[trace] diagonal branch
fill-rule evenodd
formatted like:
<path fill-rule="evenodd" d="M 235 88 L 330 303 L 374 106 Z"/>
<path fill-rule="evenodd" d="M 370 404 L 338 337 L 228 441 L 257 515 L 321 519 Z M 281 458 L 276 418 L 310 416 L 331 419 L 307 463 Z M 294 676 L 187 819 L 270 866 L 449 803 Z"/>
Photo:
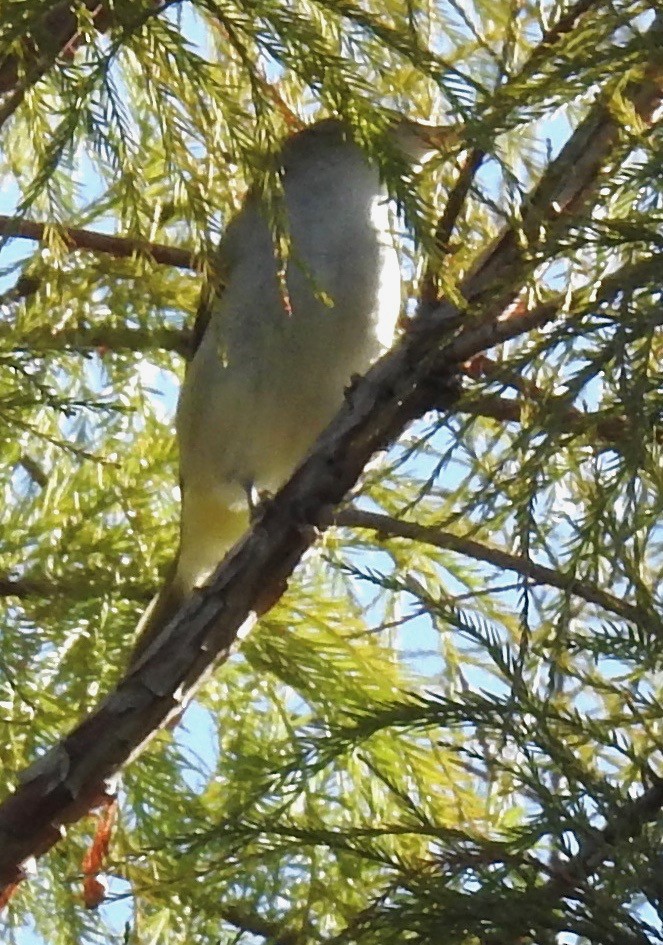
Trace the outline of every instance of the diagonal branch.
<path fill-rule="evenodd" d="M 58 56 L 63 55 L 71 57 L 82 39 L 78 30 L 78 20 L 72 4 L 67 0 L 63 0 L 44 12 L 21 40 L 22 49 L 21 53 L 11 52 L 0 61 L 0 93 L 11 92 L 27 76 L 32 77 L 32 81 L 41 76 L 54 62 Z M 100 32 L 109 28 L 111 20 L 108 4 L 101 3 L 96 0 L 83 0 L 83 4 L 93 18 L 95 26 Z"/>
<path fill-rule="evenodd" d="M 525 209 L 520 237 L 508 230 L 490 247 L 463 285 L 463 293 L 477 313 L 457 336 L 449 340 L 449 321 L 462 313 L 450 303 L 443 303 L 418 331 L 408 334 L 369 371 L 348 396 L 348 401 L 324 432 L 309 455 L 227 557 L 204 588 L 195 591 L 133 669 L 89 716 L 22 774 L 15 790 L 0 807 L 0 883 L 9 885 L 23 878 L 25 861 L 43 854 L 60 840 L 63 824 L 78 819 L 111 791 L 114 778 L 125 763 L 137 755 L 167 719 L 178 712 L 213 666 L 227 659 L 233 646 L 282 595 L 289 577 L 320 529 L 332 522 L 332 510 L 357 481 L 370 457 L 395 439 L 410 420 L 435 407 L 449 408 L 459 394 L 450 378 L 458 364 L 486 349 L 520 335 L 555 315 L 533 317 L 530 312 L 502 319 L 505 307 L 516 297 L 537 263 L 538 235 L 545 224 L 558 237 L 574 223 L 574 214 L 559 211 L 581 208 L 594 188 L 598 174 L 616 144 L 619 128 L 603 102 L 595 106 L 543 177 Z M 644 122 L 649 120 L 663 97 L 663 19 L 661 15 L 650 32 L 652 60 L 641 81 L 624 92 Z M 525 253 L 521 238 L 524 233 L 530 245 Z"/>
<path fill-rule="evenodd" d="M 642 608 L 620 599 L 591 583 L 577 579 L 575 575 L 540 565 L 528 558 L 437 528 L 398 519 L 388 515 L 369 512 L 352 507 L 341 511 L 333 517 L 336 525 L 373 530 L 380 537 L 402 537 L 458 553 L 501 569 L 513 571 L 531 579 L 536 583 L 558 588 L 634 623 L 642 625 L 651 623 L 652 614 L 643 612 Z"/>
<path fill-rule="evenodd" d="M 465 158 L 457 179 L 450 193 L 443 212 L 437 224 L 434 236 L 435 250 L 428 262 L 422 281 L 421 298 L 424 313 L 427 307 L 439 300 L 438 287 L 438 277 L 445 258 L 451 251 L 451 238 L 477 173 L 485 157 L 485 150 L 475 146 Z M 531 73 L 561 39 L 573 30 L 592 9 L 603 5 L 604 0 L 577 0 L 564 13 L 543 35 L 540 41 L 532 51 L 524 67 L 517 75 L 513 76 L 507 85 L 511 85 Z M 506 86 L 502 86 L 498 91 L 503 97 Z"/>
<path fill-rule="evenodd" d="M 22 53 L 12 52 L 0 61 L 0 92 L 7 93 L 0 106 L 0 129 L 20 106 L 27 91 L 44 76 L 60 56 L 71 59 L 85 38 L 78 28 L 78 19 L 71 3 L 63 0 L 44 13 L 22 39 Z M 83 0 L 83 4 L 89 13 L 97 29 L 103 32 L 110 28 L 112 18 L 108 4 L 101 3 L 96 0 Z"/>
<path fill-rule="evenodd" d="M 72 59 L 76 51 L 85 41 L 85 31 L 78 28 L 79 22 L 74 5 L 66 0 L 55 4 L 33 23 L 28 23 L 25 35 L 20 37 L 21 51 L 13 51 L 0 60 L 0 93 L 6 93 L 0 105 L 0 129 L 7 122 L 20 106 L 27 92 L 54 66 L 58 59 Z M 116 23 L 117 5 L 97 0 L 81 0 L 96 31 L 105 33 Z M 147 0 L 157 13 L 159 5 L 167 0 Z"/>

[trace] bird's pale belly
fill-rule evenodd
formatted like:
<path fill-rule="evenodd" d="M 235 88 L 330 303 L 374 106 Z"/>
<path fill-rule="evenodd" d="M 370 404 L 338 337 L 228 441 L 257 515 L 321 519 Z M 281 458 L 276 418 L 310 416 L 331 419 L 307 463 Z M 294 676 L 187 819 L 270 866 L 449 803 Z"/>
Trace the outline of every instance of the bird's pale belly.
<path fill-rule="evenodd" d="M 309 286 L 292 296 L 298 307 L 294 313 L 254 322 L 249 343 L 234 344 L 231 331 L 227 342 L 208 332 L 195 356 L 182 389 L 178 414 L 181 475 L 184 488 L 212 492 L 232 507 L 245 504 L 247 488 L 274 492 L 298 465 L 343 402 L 344 392 L 354 374 L 363 374 L 391 340 L 400 307 L 400 278 L 395 251 L 382 248 L 380 268 L 368 291 L 348 297 L 338 286 L 339 305 L 327 307 L 311 296 Z M 261 298 L 255 296 L 252 311 L 260 310 Z M 225 301 L 232 304 L 230 292 Z"/>
<path fill-rule="evenodd" d="M 342 405 L 345 389 L 354 374 L 364 372 L 381 351 L 380 343 L 374 335 L 356 340 L 350 351 L 331 338 L 326 352 L 322 346 L 311 346 L 296 356 L 290 347 L 275 344 L 258 371 L 252 363 L 216 365 L 213 382 L 205 386 L 208 395 L 195 411 L 187 411 L 187 429 L 180 422 L 181 470 L 184 486 L 217 493 L 229 505 L 245 504 L 247 488 L 274 491 L 286 479 L 308 451 L 322 430 Z M 208 372 L 202 356 L 199 364 L 193 363 L 190 370 Z M 300 356 L 307 361 L 306 371 L 301 371 Z"/>

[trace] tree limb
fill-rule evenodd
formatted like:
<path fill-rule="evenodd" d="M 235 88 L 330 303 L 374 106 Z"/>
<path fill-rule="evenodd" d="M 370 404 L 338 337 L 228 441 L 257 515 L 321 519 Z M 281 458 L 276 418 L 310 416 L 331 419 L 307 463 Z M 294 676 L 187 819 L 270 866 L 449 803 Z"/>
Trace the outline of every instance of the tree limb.
<path fill-rule="evenodd" d="M 197 269 L 198 256 L 191 251 L 158 243 L 152 243 L 133 238 L 115 236 L 76 227 L 63 227 L 0 215 L 0 237 L 16 237 L 42 241 L 47 232 L 56 232 L 69 251 L 82 250 L 106 253 L 118 258 L 141 256 L 150 258 L 157 263 L 184 269 Z"/>
<path fill-rule="evenodd" d="M 7 55 L 0 61 L 0 93 L 6 93 L 15 88 L 23 75 L 41 76 L 61 53 L 71 57 L 81 40 L 76 13 L 69 0 L 63 0 L 44 12 L 28 31 L 21 41 L 22 48 L 20 54 L 14 52 Z M 90 13 L 98 30 L 105 31 L 110 25 L 111 20 L 108 5 L 94 0 L 83 0 L 84 5 Z"/>
<path fill-rule="evenodd" d="M 355 528 L 365 528 L 376 532 L 378 536 L 406 538 L 458 553 L 489 564 L 501 569 L 513 571 L 531 579 L 536 583 L 551 586 L 570 593 L 636 624 L 651 624 L 652 615 L 644 612 L 641 608 L 620 599 L 591 583 L 579 580 L 572 574 L 546 567 L 526 558 L 438 528 L 398 519 L 388 515 L 364 511 L 353 507 L 341 510 L 334 517 L 334 524 Z M 663 636 L 663 624 L 660 631 Z"/>
<path fill-rule="evenodd" d="M 176 352 L 185 357 L 190 350 L 190 331 L 166 326 L 143 328 L 135 328 L 115 322 L 110 324 L 101 323 L 96 325 L 69 327 L 53 332 L 46 327 L 33 328 L 19 334 L 11 323 L 0 323 L 0 347 L 5 348 L 4 342 L 9 342 L 8 348 L 13 351 L 29 350 L 37 355 L 55 351 L 84 351 L 97 350 L 102 353 L 110 350 L 114 352 L 122 351 L 143 352 L 157 349 Z"/>
<path fill-rule="evenodd" d="M 107 571 L 90 571 L 85 574 L 77 574 L 73 577 L 56 579 L 26 577 L 18 578 L 6 573 L 0 573 L 0 598 L 10 597 L 22 600 L 51 599 L 55 593 L 62 598 L 81 600 L 90 598 L 88 591 L 91 584 L 96 588 L 95 598 L 99 592 L 108 593 L 113 589 L 112 578 Z M 125 598 L 142 602 L 148 604 L 155 591 L 142 585 L 129 584 L 123 589 Z M 87 590 L 83 596 L 82 592 L 84 586 Z"/>
<path fill-rule="evenodd" d="M 28 90 L 32 87 L 51 69 L 58 59 L 72 59 L 76 51 L 84 41 L 85 35 L 78 27 L 78 18 L 72 4 L 65 0 L 54 5 L 35 21 L 27 24 L 26 33 L 21 38 L 22 47 L 20 52 L 13 51 L 0 61 L 0 93 L 5 92 L 5 97 L 0 106 L 0 129 L 20 106 Z M 105 34 L 114 24 L 118 6 L 97 0 L 81 0 L 88 12 L 96 30 Z M 158 8 L 169 0 L 146 0 L 158 13 Z"/>
<path fill-rule="evenodd" d="M 613 151 L 620 130 L 606 104 L 596 104 L 543 176 L 524 209 L 520 234 L 507 230 L 488 249 L 461 288 L 476 314 L 456 337 L 449 339 L 449 319 L 456 320 L 462 312 L 450 302 L 442 303 L 419 331 L 409 333 L 369 371 L 350 393 L 347 402 L 319 439 L 310 454 L 222 563 L 204 588 L 195 591 L 134 667 L 96 709 L 21 775 L 16 789 L 0 807 L 0 882 L 8 886 L 23 878 L 25 862 L 44 853 L 60 840 L 63 824 L 77 819 L 112 791 L 117 772 L 146 745 L 162 723 L 180 711 L 213 666 L 228 658 L 232 647 L 281 596 L 300 557 L 332 519 L 330 512 L 356 483 L 370 457 L 394 440 L 410 420 L 435 407 L 449 408 L 459 394 L 449 379 L 457 365 L 487 348 L 524 333 L 542 321 L 527 313 L 503 319 L 504 308 L 519 294 L 543 252 L 539 234 L 560 236 L 574 223 L 573 213 L 586 203 L 602 167 Z M 652 59 L 641 82 L 623 91 L 644 122 L 649 120 L 662 99 L 663 73 L 663 14 L 650 32 Z"/>
<path fill-rule="evenodd" d="M 439 301 L 438 288 L 438 276 L 445 258 L 450 253 L 450 241 L 457 222 L 477 173 L 485 157 L 485 149 L 476 147 L 466 156 L 457 179 L 449 195 L 443 212 L 437 224 L 434 236 L 435 251 L 429 260 L 422 281 L 421 300 L 424 307 Z M 528 58 L 525 67 L 515 76 L 512 81 L 522 78 L 526 71 L 529 75 L 543 57 L 547 55 L 557 42 L 576 27 L 580 20 L 591 10 L 602 5 L 601 0 L 577 0 L 552 27 L 546 31 Z"/>
<path fill-rule="evenodd" d="M 64 0 L 53 6 L 43 14 L 22 39 L 22 49 L 20 53 L 12 52 L 0 62 L 0 92 L 8 93 L 0 106 L 0 128 L 12 116 L 22 102 L 27 90 L 42 78 L 60 56 L 72 58 L 83 38 L 78 28 L 78 19 L 71 3 Z M 83 0 L 83 4 L 90 14 L 97 29 L 104 32 L 110 27 L 112 19 L 108 5 L 97 0 Z"/>

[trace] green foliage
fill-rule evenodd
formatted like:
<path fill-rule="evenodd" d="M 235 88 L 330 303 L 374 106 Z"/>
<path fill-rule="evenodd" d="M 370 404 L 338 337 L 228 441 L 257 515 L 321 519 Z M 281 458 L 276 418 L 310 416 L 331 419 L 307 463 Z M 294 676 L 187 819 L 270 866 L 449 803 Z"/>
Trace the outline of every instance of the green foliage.
<path fill-rule="evenodd" d="M 272 154 L 291 120 L 341 113 L 377 159 L 407 215 L 401 250 L 410 314 L 420 291 L 425 255 L 465 158 L 458 148 L 413 180 L 403 181 L 378 146 L 383 107 L 464 125 L 464 146 L 487 154 L 461 206 L 437 282 L 456 301 L 462 277 L 506 223 L 520 235 L 527 194 L 600 91 L 622 132 L 595 196 L 563 235 L 553 228 L 521 299 L 527 308 L 551 303 L 557 319 L 491 352 L 493 364 L 465 379 L 463 397 L 451 414 L 424 418 L 367 471 L 351 505 L 384 514 L 385 529 L 333 528 L 301 564 L 283 600 L 206 686 L 178 729 L 161 734 L 126 771 L 108 871 L 112 878 L 108 900 L 96 914 L 84 911 L 78 887 L 93 822 L 76 825 L 11 901 L 3 941 L 46 942 L 209 943 L 381 943 L 637 945 L 661 941 L 660 812 L 633 803 L 659 786 L 661 731 L 661 509 L 663 153 L 660 125 L 646 128 L 624 94 L 652 52 L 646 33 L 654 4 L 632 0 L 572 4 L 377 0 L 196 0 L 190 3 L 114 2 L 100 30 L 87 4 L 76 5 L 78 34 L 59 55 L 43 37 L 44 3 L 10 0 L 3 5 L 0 63 L 17 62 L 17 81 L 0 106 L 2 212 L 49 223 L 42 244 L 3 242 L 0 341 L 2 523 L 0 581 L 4 602 L 0 656 L 0 756 L 6 793 L 23 767 L 61 736 L 114 685 L 131 650 L 133 628 L 174 550 L 177 518 L 176 459 L 171 424 L 176 382 L 211 249 L 251 183 L 273 192 Z M 71 249 L 64 226 L 115 232 L 145 248 L 129 259 Z M 197 253 L 198 272 L 183 271 L 151 259 L 150 243 L 184 247 Z M 402 522 L 424 527 L 417 537 L 398 535 Z M 555 582 L 532 573 L 530 560 L 554 572 Z M 431 529 L 456 538 L 430 542 Z"/>

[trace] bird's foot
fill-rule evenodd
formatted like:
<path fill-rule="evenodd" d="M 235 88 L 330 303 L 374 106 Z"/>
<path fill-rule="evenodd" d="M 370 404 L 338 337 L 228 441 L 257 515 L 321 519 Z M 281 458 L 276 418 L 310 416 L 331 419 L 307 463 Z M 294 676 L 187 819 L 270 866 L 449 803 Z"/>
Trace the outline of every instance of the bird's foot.
<path fill-rule="evenodd" d="M 254 483 L 251 482 L 244 485 L 249 513 L 249 521 L 252 524 L 260 518 L 264 512 L 265 508 L 272 499 L 274 495 L 267 490 L 258 490 Z"/>
<path fill-rule="evenodd" d="M 353 373 L 344 389 L 344 398 L 347 403 L 352 406 L 354 394 L 363 376 L 357 373 Z"/>

